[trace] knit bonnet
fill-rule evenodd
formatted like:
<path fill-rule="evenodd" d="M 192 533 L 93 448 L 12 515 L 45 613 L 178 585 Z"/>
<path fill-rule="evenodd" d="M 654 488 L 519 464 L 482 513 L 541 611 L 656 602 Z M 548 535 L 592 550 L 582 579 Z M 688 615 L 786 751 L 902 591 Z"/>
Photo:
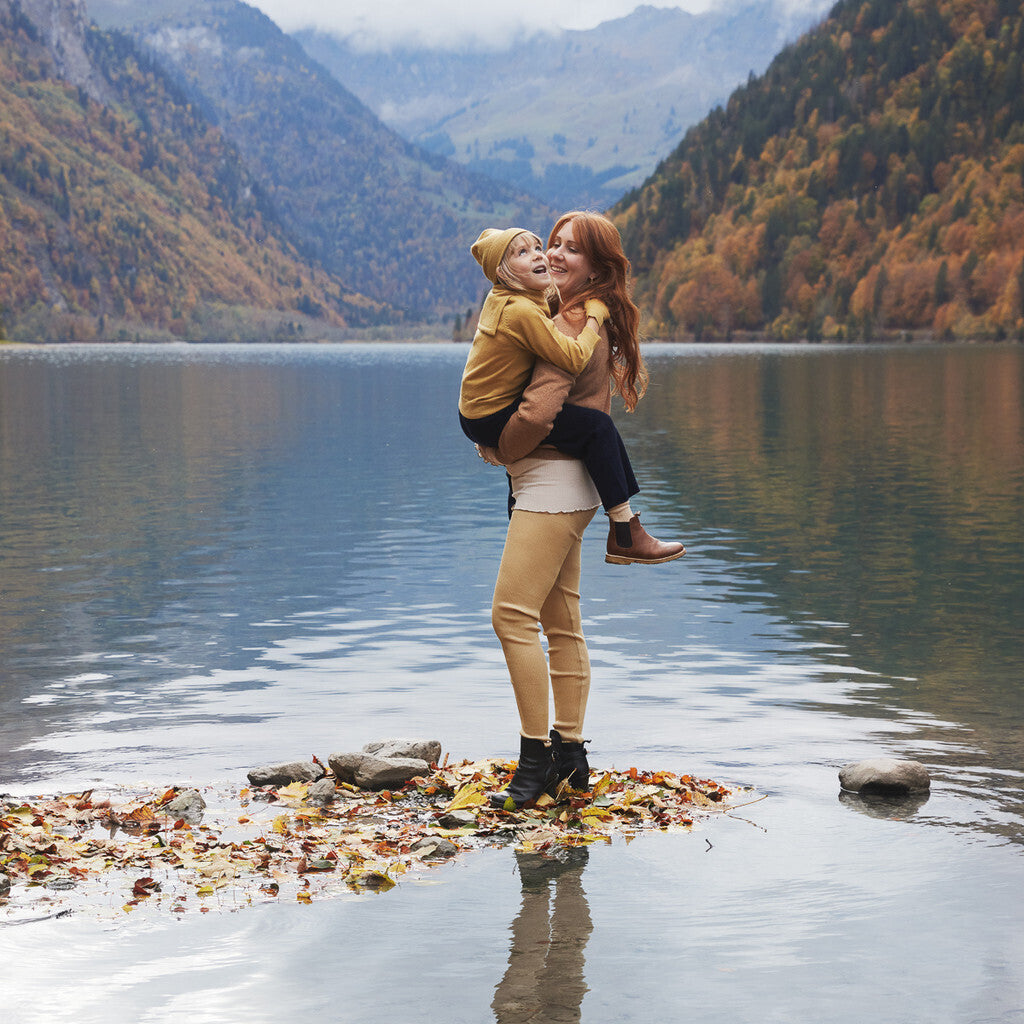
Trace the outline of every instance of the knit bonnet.
<path fill-rule="evenodd" d="M 496 282 L 497 270 L 509 245 L 516 236 L 523 233 L 534 234 L 527 229 L 514 227 L 505 229 L 488 228 L 483 230 L 471 248 L 472 254 L 481 266 L 486 277 L 492 284 Z"/>

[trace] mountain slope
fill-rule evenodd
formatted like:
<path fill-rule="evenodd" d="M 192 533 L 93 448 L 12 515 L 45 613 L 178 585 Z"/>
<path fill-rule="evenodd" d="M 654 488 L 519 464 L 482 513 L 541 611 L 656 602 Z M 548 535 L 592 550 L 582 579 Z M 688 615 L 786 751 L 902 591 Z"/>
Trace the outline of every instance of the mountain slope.
<path fill-rule="evenodd" d="M 781 53 L 763 77 L 752 80 L 690 132 L 643 187 L 628 195 L 613 211 L 638 276 L 637 299 L 651 315 L 648 333 L 669 337 L 729 337 L 734 330 L 768 331 L 775 338 L 865 339 L 907 333 L 938 337 L 985 338 L 1024 337 L 1024 18 L 1019 0 L 901 0 L 843 0 L 821 26 Z"/>
<path fill-rule="evenodd" d="M 261 13 L 235 0 L 149 0 L 145 4 L 106 0 L 92 4 L 92 13 L 104 24 L 126 27 L 174 77 L 186 95 L 214 120 L 237 147 L 273 208 L 306 254 L 366 294 L 406 310 L 445 314 L 477 302 L 483 281 L 467 250 L 482 227 L 516 223 L 540 227 L 551 219 L 551 210 L 520 192 L 472 175 L 441 157 L 429 155 L 397 136 Z"/>
<path fill-rule="evenodd" d="M 71 0 L 0 0 L 0 329 L 25 340 L 65 340 L 224 333 L 210 319 L 228 307 L 259 312 L 266 334 L 300 331 L 311 313 L 333 327 L 379 320 L 384 311 L 299 258 L 231 146 L 183 100 L 163 76 L 148 65 L 128 39 L 86 28 L 81 5 Z"/>
<path fill-rule="evenodd" d="M 643 181 L 686 130 L 755 70 L 763 70 L 785 42 L 813 20 L 812 7 L 795 23 L 776 0 L 741 0 L 695 16 L 676 9 L 639 8 L 630 15 L 590 29 L 509 41 L 506 51 L 475 49 L 443 51 L 407 47 L 372 53 L 350 41 L 315 31 L 295 33 L 308 52 L 400 134 L 427 148 L 539 196 L 558 208 L 606 207 Z M 816 7 L 823 14 L 827 0 Z"/>

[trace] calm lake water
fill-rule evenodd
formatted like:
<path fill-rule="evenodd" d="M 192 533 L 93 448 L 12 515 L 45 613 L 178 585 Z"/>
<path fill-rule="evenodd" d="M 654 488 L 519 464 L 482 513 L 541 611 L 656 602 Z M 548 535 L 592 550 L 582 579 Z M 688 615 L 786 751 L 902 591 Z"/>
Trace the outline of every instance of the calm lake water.
<path fill-rule="evenodd" d="M 653 534 L 685 540 L 689 555 L 659 568 L 605 565 L 601 516 L 584 541 L 583 607 L 595 674 L 587 727 L 595 767 L 670 769 L 753 787 L 765 800 L 682 833 L 615 842 L 547 874 L 505 850 L 481 851 L 386 894 L 191 916 L 72 917 L 0 929 L 0 969 L 5 1021 L 252 1023 L 325 1019 L 344 1024 L 587 1022 L 1006 1024 L 1024 1019 L 1024 348 L 663 347 L 648 349 L 653 386 L 635 416 L 617 415 L 643 489 L 635 503 Z M 505 526 L 503 473 L 481 463 L 458 429 L 454 410 L 463 346 L 172 347 L 0 348 L 0 791 L 31 795 L 121 784 L 240 782 L 251 765 L 348 749 L 391 735 L 437 737 L 453 759 L 513 754 L 517 748 L 515 709 L 488 612 Z M 931 797 L 911 805 L 874 805 L 839 795 L 839 767 L 878 754 L 921 759 L 933 772 Z"/>

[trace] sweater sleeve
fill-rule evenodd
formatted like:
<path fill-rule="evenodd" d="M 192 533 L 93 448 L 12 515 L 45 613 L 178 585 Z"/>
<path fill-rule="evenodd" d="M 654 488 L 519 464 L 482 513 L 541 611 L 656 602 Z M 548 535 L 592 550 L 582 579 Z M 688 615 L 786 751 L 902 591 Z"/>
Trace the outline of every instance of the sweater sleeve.
<path fill-rule="evenodd" d="M 501 433 L 498 449 L 500 458 L 506 465 L 526 456 L 537 447 L 552 430 L 555 418 L 561 410 L 575 379 L 572 375 L 545 361 L 538 361 L 529 384 L 523 393 L 523 400 Z"/>
<path fill-rule="evenodd" d="M 587 325 L 577 337 L 564 334 L 538 310 L 530 310 L 522 317 L 519 333 L 524 347 L 535 355 L 574 376 L 583 371 L 600 339 L 599 334 Z"/>
<path fill-rule="evenodd" d="M 552 430 L 555 418 L 567 401 L 610 414 L 610 352 L 603 327 L 600 333 L 600 342 L 586 368 L 576 378 L 546 361 L 536 361 L 530 382 L 523 393 L 523 400 L 504 428 L 499 439 L 498 458 L 507 465 L 533 452 Z M 556 325 L 571 333 L 581 330 L 578 322 L 563 321 L 560 315 L 556 320 Z"/>

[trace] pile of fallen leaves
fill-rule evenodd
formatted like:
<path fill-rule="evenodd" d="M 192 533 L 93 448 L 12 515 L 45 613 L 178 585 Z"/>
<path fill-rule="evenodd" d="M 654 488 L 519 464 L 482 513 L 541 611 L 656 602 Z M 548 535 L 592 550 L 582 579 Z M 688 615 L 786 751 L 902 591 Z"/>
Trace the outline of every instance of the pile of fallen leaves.
<path fill-rule="evenodd" d="M 285 898 L 307 902 L 349 891 L 385 891 L 407 872 L 428 870 L 468 848 L 500 844 L 540 852 L 633 836 L 644 831 L 689 829 L 697 815 L 727 808 L 730 791 L 717 783 L 666 772 L 608 772 L 598 779 L 589 793 L 570 791 L 517 811 L 493 810 L 486 795 L 507 785 L 515 762 L 490 760 L 443 766 L 395 791 L 365 792 L 339 782 L 334 803 L 323 807 L 306 804 L 308 785 L 204 791 L 207 807 L 200 825 L 192 825 L 163 811 L 180 792 L 175 788 L 153 794 L 125 794 L 121 801 L 91 792 L 0 804 L 0 885 L 0 915 L 40 910 L 47 916 L 85 908 L 119 914 L 144 905 L 161 905 L 176 913 L 236 908 L 264 900 Z"/>

